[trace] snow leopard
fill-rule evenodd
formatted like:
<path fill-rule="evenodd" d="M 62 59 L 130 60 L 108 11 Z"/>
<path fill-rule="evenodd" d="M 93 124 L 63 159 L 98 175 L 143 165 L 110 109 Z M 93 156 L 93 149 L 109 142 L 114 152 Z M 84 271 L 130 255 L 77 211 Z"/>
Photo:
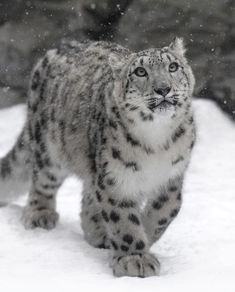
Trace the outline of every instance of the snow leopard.
<path fill-rule="evenodd" d="M 8 202 L 21 194 L 29 193 L 27 204 L 23 210 L 22 221 L 26 229 L 38 228 L 51 229 L 55 227 L 59 217 L 56 208 L 56 194 L 66 177 L 73 174 L 83 180 L 81 223 L 86 241 L 94 247 L 110 249 L 110 266 L 115 276 L 149 277 L 160 274 L 160 262 L 150 250 L 151 246 L 159 239 L 177 215 L 181 206 L 183 181 L 195 140 L 195 127 L 191 102 L 195 82 L 192 70 L 185 55 L 185 47 L 182 38 L 176 38 L 168 46 L 135 52 L 116 44 L 103 41 L 66 41 L 56 48 L 48 51 L 37 63 L 32 73 L 27 104 L 27 118 L 23 129 L 15 145 L 0 162 L 0 201 Z"/>

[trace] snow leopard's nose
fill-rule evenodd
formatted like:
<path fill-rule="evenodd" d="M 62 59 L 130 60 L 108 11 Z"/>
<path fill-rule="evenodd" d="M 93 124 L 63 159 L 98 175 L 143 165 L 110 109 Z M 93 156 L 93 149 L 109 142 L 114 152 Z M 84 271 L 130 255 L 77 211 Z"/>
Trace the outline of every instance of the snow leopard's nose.
<path fill-rule="evenodd" d="M 171 88 L 172 87 L 166 86 L 161 86 L 163 87 L 155 88 L 154 90 L 156 93 L 164 97 L 170 92 Z"/>

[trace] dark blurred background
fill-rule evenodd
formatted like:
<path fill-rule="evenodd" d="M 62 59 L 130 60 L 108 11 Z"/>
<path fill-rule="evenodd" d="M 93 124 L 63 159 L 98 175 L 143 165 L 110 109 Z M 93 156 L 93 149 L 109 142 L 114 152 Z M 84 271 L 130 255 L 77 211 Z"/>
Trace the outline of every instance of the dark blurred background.
<path fill-rule="evenodd" d="M 151 47 L 167 46 L 176 35 L 183 37 L 188 48 L 188 53 L 196 78 L 197 83 L 194 96 L 214 99 L 235 121 L 235 1 L 231 0 L 142 0 L 14 0 L 0 0 L 0 108 L 26 101 L 27 89 L 30 72 L 37 59 L 48 49 L 57 46 L 62 38 L 102 40 L 114 41 L 133 50 L 140 50 Z"/>

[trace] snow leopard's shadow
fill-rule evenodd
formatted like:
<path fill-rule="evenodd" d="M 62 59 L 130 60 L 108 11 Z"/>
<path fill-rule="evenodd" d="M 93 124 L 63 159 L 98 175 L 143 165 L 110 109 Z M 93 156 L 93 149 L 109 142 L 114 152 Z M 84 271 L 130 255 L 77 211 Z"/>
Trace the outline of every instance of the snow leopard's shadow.
<path fill-rule="evenodd" d="M 45 230 L 41 228 L 37 228 L 29 230 L 25 229 L 21 221 L 23 210 L 23 206 L 16 204 L 11 204 L 0 207 L 0 221 L 6 228 L 10 234 L 16 238 L 17 245 L 21 246 L 21 242 L 30 250 L 29 254 L 37 254 L 38 250 L 43 251 L 43 257 L 47 258 L 47 262 L 54 261 L 57 254 L 61 259 L 61 264 L 66 262 L 72 259 L 77 262 L 78 269 L 82 259 L 84 259 L 94 265 L 94 259 L 98 269 L 105 269 L 105 272 L 109 273 L 108 262 L 109 251 L 102 249 L 98 249 L 91 246 L 85 241 L 79 220 L 73 220 L 65 217 L 61 217 L 56 227 L 51 230 Z"/>
<path fill-rule="evenodd" d="M 17 204 L 9 204 L 0 202 L 0 213 L 3 214 L 3 218 L 11 225 L 20 225 L 19 219 L 21 216 L 23 209 L 23 207 Z"/>
<path fill-rule="evenodd" d="M 0 208 L 8 206 L 7 205 L 7 203 L 0 202 Z"/>
<path fill-rule="evenodd" d="M 107 249 L 97 248 L 94 247 L 90 245 L 85 241 L 82 229 L 81 229 L 79 220 L 71 222 L 67 222 L 63 220 L 61 220 L 53 231 L 59 235 L 60 233 L 60 238 L 68 243 L 68 248 L 72 248 L 71 249 L 79 254 L 82 254 L 84 258 L 85 257 L 90 258 L 91 262 L 94 262 L 94 259 L 96 259 L 96 262 L 100 262 L 100 263 L 103 267 L 104 263 L 107 263 L 109 251 Z"/>
<path fill-rule="evenodd" d="M 19 203 L 11 203 L 7 204 L 1 204 L 0 211 L 0 216 L 1 228 L 5 228 L 7 232 L 13 236 L 18 238 L 19 243 L 23 237 L 23 236 L 25 229 L 22 223 L 21 224 L 21 219 L 23 211 L 23 206 L 18 204 Z"/>

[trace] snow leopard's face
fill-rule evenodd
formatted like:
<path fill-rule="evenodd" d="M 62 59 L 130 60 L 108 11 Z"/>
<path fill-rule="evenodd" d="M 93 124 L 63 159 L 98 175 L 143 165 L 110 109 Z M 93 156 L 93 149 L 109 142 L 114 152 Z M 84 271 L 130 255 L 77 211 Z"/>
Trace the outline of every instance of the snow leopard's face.
<path fill-rule="evenodd" d="M 186 108 L 193 91 L 194 85 L 194 79 L 191 68 L 190 68 L 184 55 L 184 48 L 181 39 L 176 39 L 170 46 L 160 49 L 150 49 L 132 55 L 128 62 L 122 67 L 123 76 L 125 77 L 124 82 L 122 85 L 124 92 L 123 99 L 119 102 L 126 111 L 139 111 L 143 120 L 146 120 L 154 118 L 163 114 L 166 116 L 175 116 Z"/>

